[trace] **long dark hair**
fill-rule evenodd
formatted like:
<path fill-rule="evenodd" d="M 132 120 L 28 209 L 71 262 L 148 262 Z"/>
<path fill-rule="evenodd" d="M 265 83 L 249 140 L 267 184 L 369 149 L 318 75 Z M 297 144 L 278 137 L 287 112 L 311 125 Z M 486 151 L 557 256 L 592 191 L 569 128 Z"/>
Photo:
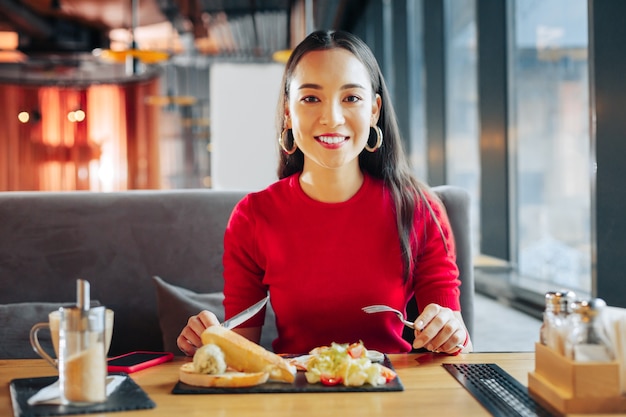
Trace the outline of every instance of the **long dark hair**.
<path fill-rule="evenodd" d="M 414 262 L 414 255 L 410 244 L 414 226 L 414 217 L 416 204 L 426 204 L 430 213 L 434 216 L 433 212 L 424 195 L 429 189 L 412 175 L 403 147 L 400 133 L 391 99 L 376 59 L 367 45 L 355 35 L 342 31 L 316 31 L 307 36 L 292 52 L 287 62 L 282 81 L 282 93 L 279 99 L 276 122 L 279 136 L 285 126 L 285 109 L 289 100 L 289 87 L 295 68 L 303 56 L 312 51 L 342 48 L 350 52 L 362 62 L 370 76 L 373 92 L 380 95 L 382 103 L 377 124 L 383 132 L 383 144 L 376 152 L 363 150 L 359 156 L 359 162 L 361 170 L 376 178 L 382 179 L 391 192 L 395 204 L 397 224 L 403 259 L 405 281 L 410 278 Z M 280 155 L 278 170 L 278 178 L 284 178 L 303 170 L 304 154 L 298 149 L 291 155 L 279 149 Z M 293 138 L 291 134 L 285 145 L 288 150 L 293 144 Z M 375 135 L 370 135 L 369 145 L 374 146 L 376 139 Z"/>

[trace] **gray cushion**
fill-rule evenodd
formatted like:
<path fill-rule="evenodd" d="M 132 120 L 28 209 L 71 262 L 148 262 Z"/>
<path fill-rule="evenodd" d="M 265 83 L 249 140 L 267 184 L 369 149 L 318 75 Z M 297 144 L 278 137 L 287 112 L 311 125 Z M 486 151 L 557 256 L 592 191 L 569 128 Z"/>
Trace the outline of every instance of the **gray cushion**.
<path fill-rule="evenodd" d="M 471 225 L 470 217 L 471 205 L 470 194 L 464 189 L 458 186 L 442 185 L 431 188 L 438 195 L 445 207 L 450 223 L 455 240 L 456 245 L 457 257 L 456 262 L 459 269 L 459 278 L 461 282 L 460 293 L 460 300 L 463 318 L 470 335 L 473 333 L 474 323 L 474 306 L 475 290 L 472 248 Z"/>
<path fill-rule="evenodd" d="M 84 278 L 91 283 L 91 296 L 115 312 L 115 326 L 109 355 L 114 356 L 137 350 L 163 350 L 152 277 L 157 275 L 167 279 L 172 283 L 202 293 L 223 291 L 222 264 L 224 230 L 233 207 L 245 195 L 244 191 L 201 190 L 139 190 L 108 193 L 82 191 L 62 192 L 0 192 L 0 304 L 28 302 L 62 302 L 75 299 L 76 277 Z"/>
<path fill-rule="evenodd" d="M 32 348 L 30 344 L 30 330 L 33 325 L 40 322 L 48 322 L 48 314 L 53 311 L 63 307 L 72 306 L 72 302 L 61 303 L 45 302 L 26 302 L 0 305 L 0 358 L 7 359 L 40 358 L 40 357 Z M 38 338 L 42 347 L 52 356 L 54 356 L 54 352 L 49 332 L 44 330 L 38 333 Z M 99 302 L 93 300 L 92 305 L 99 305 Z"/>
<path fill-rule="evenodd" d="M 460 293 L 461 312 L 468 331 L 472 336 L 474 325 L 474 306 L 475 288 L 473 270 L 473 262 L 471 250 L 471 228 L 470 217 L 471 203 L 469 193 L 462 187 L 447 185 L 432 187 L 432 191 L 437 195 L 445 207 L 450 223 L 456 246 L 457 257 L 456 261 L 459 271 L 459 278 L 461 282 Z M 411 298 L 406 307 L 408 317 L 417 317 L 419 310 L 415 300 Z M 412 344 L 414 337 L 412 329 L 404 328 L 403 337 Z"/>
<path fill-rule="evenodd" d="M 186 324 L 190 316 L 197 314 L 203 310 L 208 310 L 215 314 L 220 322 L 224 321 L 224 314 L 223 301 L 224 297 L 223 292 L 199 293 L 168 283 L 158 276 L 153 277 L 157 295 L 157 303 L 159 322 L 163 337 L 163 344 L 165 351 L 169 351 L 178 355 L 182 355 L 177 346 L 176 339 Z M 271 343 L 277 336 L 274 311 L 268 302 L 262 336 L 260 344 L 271 351 Z"/>

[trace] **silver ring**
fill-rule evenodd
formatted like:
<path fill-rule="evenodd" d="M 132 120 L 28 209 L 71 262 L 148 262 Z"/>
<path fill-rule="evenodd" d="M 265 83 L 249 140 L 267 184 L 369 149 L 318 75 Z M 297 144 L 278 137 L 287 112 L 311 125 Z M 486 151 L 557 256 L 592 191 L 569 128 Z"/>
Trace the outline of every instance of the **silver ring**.
<path fill-rule="evenodd" d="M 462 351 L 463 350 L 465 346 L 462 345 L 464 344 L 458 344 L 454 346 L 459 349 L 458 350 L 458 351 Z M 441 351 L 435 349 L 435 350 L 431 351 L 434 353 L 441 353 Z"/>

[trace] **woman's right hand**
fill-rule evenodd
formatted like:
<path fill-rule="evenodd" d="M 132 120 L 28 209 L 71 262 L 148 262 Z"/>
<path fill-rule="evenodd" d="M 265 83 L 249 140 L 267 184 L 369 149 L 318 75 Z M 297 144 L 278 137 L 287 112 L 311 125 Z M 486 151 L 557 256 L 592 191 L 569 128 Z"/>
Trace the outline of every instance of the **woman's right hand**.
<path fill-rule="evenodd" d="M 183 329 L 177 339 L 177 346 L 186 356 L 193 356 L 197 349 L 202 346 L 201 335 L 205 329 L 211 326 L 219 325 L 220 323 L 215 314 L 207 310 L 203 310 L 198 314 L 190 317 L 187 324 Z"/>

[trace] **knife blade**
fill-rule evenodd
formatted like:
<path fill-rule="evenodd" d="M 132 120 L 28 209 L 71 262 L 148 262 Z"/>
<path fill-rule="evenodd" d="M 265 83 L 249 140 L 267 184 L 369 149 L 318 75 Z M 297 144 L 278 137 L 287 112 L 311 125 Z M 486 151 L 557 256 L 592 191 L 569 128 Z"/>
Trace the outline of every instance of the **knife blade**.
<path fill-rule="evenodd" d="M 229 319 L 220 324 L 227 329 L 232 329 L 238 326 L 246 321 L 258 313 L 266 304 L 269 299 L 269 295 L 258 302 L 241 312 Z"/>

